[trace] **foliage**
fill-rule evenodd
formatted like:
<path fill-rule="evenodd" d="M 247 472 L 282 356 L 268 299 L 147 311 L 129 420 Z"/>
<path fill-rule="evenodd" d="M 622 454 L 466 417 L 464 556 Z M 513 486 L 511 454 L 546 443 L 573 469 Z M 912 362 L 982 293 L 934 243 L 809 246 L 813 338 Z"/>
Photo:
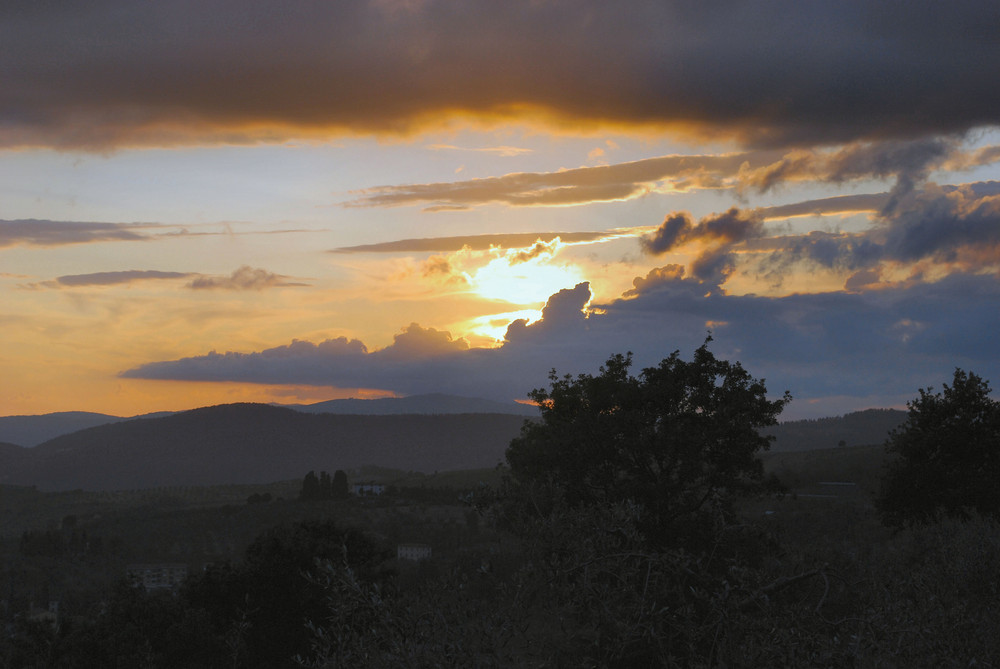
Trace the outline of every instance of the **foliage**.
<path fill-rule="evenodd" d="M 768 448 L 769 440 L 757 431 L 774 423 L 790 396 L 768 401 L 764 382 L 753 378 L 739 364 L 717 359 L 708 349 L 709 338 L 687 363 L 677 352 L 636 376 L 630 375 L 631 354 L 611 356 L 598 375 L 557 376 L 555 370 L 550 373 L 551 389 L 536 389 L 529 395 L 541 408 L 541 421 L 526 421 L 520 436 L 513 440 L 506 454 L 515 485 L 535 506 L 548 504 L 554 490 L 569 506 L 633 502 L 645 506 L 647 537 L 661 545 L 691 540 L 705 526 L 701 516 L 726 510 L 733 496 L 763 491 L 767 486 L 757 453 Z M 710 543 L 711 537 L 702 537 L 702 543 Z"/>
<path fill-rule="evenodd" d="M 185 590 L 185 598 L 192 606 L 208 612 L 218 635 L 228 637 L 234 646 L 244 648 L 246 666 L 271 668 L 289 665 L 294 654 L 307 652 L 311 638 L 304 622 L 321 617 L 323 610 L 323 593 L 306 577 L 317 559 L 334 559 L 347 562 L 369 580 L 378 577 L 378 566 L 389 555 L 357 530 L 343 529 L 331 521 L 309 521 L 290 526 L 280 526 L 263 534 L 247 548 L 245 560 L 237 566 L 227 564 L 215 565 L 198 578 L 191 579 Z"/>
<path fill-rule="evenodd" d="M 944 384 L 942 392 L 932 393 L 930 388 L 920 390 L 918 398 L 908 403 L 909 411 L 907 421 L 892 433 L 886 444 L 886 451 L 898 457 L 889 463 L 876 504 L 886 523 L 898 525 L 909 521 L 926 522 L 940 514 L 966 516 L 970 510 L 993 515 L 1000 514 L 1000 414 L 1000 402 L 991 399 L 989 383 L 974 374 L 956 368 L 951 386 Z"/>

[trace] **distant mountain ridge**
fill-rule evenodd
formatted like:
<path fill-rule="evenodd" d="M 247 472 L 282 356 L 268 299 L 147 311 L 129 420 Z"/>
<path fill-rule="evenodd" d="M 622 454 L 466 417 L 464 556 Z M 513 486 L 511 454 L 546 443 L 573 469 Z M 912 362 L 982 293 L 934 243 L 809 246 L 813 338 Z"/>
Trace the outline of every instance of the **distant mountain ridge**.
<path fill-rule="evenodd" d="M 40 415 L 23 415 L 0 417 L 0 442 L 15 444 L 25 447 L 31 447 L 58 436 L 99 425 L 126 420 L 126 418 L 99 413 L 73 411 L 52 413 Z"/>
<path fill-rule="evenodd" d="M 308 413 L 318 413 L 370 415 L 427 414 L 497 413 L 526 416 L 538 416 L 538 407 L 512 402 L 505 403 L 481 398 L 466 397 L 437 393 L 431 393 L 397 398 L 357 399 L 338 399 L 309 404 L 276 405 Z"/>
<path fill-rule="evenodd" d="M 902 410 L 888 409 L 869 409 L 836 417 L 791 421 L 767 428 L 760 432 L 776 437 L 770 450 L 776 452 L 815 450 L 849 446 L 881 445 L 885 442 L 892 430 L 898 427 L 906 420 L 908 413 Z"/>
<path fill-rule="evenodd" d="M 34 485 L 43 490 L 112 490 L 168 486 L 271 482 L 301 477 L 309 470 L 351 469 L 370 464 L 422 472 L 492 467 L 502 461 L 509 441 L 519 433 L 525 417 L 510 414 L 362 415 L 313 414 L 261 404 L 234 404 L 203 408 L 164 417 L 121 421 L 93 427 L 52 439 L 33 448 L 0 448 L 0 484 Z"/>
<path fill-rule="evenodd" d="M 473 398 L 435 393 L 398 398 L 354 399 L 333 400 L 309 404 L 273 405 L 307 413 L 351 414 L 362 415 L 435 414 L 489 413 L 508 414 L 529 417 L 538 416 L 537 407 L 513 402 L 505 403 L 479 398 Z M 49 440 L 87 428 L 130 420 L 162 417 L 172 415 L 177 412 L 159 412 L 128 417 L 89 412 L 74 411 L 52 413 L 40 415 L 24 415 L 0 417 L 0 443 L 16 444 L 25 447 L 34 447 Z"/>

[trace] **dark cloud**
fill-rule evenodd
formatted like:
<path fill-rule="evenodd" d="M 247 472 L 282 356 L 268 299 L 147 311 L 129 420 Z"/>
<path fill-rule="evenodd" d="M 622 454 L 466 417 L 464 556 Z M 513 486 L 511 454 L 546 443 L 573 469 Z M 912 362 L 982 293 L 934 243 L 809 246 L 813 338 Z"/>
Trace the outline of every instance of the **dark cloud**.
<path fill-rule="evenodd" d="M 296 287 L 310 285 L 305 283 L 288 281 L 289 277 L 273 273 L 267 270 L 243 265 L 228 276 L 219 276 L 201 275 L 194 279 L 188 284 L 189 288 L 197 290 L 215 289 L 224 290 L 261 290 L 274 287 Z"/>
<path fill-rule="evenodd" d="M 962 255 L 979 257 L 1000 264 L 1000 195 L 978 196 L 972 188 L 960 188 L 949 192 L 932 184 L 896 202 L 894 207 L 885 214 L 886 232 L 885 248 L 889 257 L 903 261 L 913 261 L 928 257 L 943 262 L 961 261 Z"/>
<path fill-rule="evenodd" d="M 687 243 L 698 243 L 705 247 L 691 264 L 690 269 L 695 277 L 716 286 L 720 286 L 735 268 L 734 247 L 748 240 L 761 237 L 764 233 L 762 218 L 755 212 L 733 208 L 721 214 L 715 214 L 702 218 L 697 224 L 693 223 L 689 215 L 683 212 L 670 213 L 656 230 L 640 239 L 645 252 L 655 255 L 660 255 Z"/>
<path fill-rule="evenodd" d="M 674 212 L 667 215 L 664 220 L 656 230 L 640 239 L 643 249 L 648 253 L 655 255 L 664 254 L 685 241 L 694 227 L 690 215 L 685 212 Z"/>
<path fill-rule="evenodd" d="M 640 239 L 644 249 L 650 254 L 661 255 L 681 245 L 693 242 L 726 246 L 752 238 L 761 236 L 763 229 L 760 217 L 753 211 L 742 211 L 734 207 L 721 214 L 714 214 L 703 218 L 695 225 L 687 212 L 675 212 L 668 214 L 661 225 L 653 232 Z"/>
<path fill-rule="evenodd" d="M 143 241 L 152 238 L 143 230 L 157 226 L 150 224 L 130 224 L 56 221 L 31 219 L 0 220 L 0 248 L 17 245 L 38 246 L 48 247 L 75 244 L 116 241 Z"/>
<path fill-rule="evenodd" d="M 867 231 L 855 233 L 835 233 L 815 231 L 803 236 L 785 236 L 762 265 L 767 268 L 786 270 L 799 261 L 808 261 L 823 267 L 851 271 L 872 269 L 885 262 L 913 265 L 926 261 L 961 272 L 1000 271 L 1000 195 L 995 181 L 986 183 L 944 187 L 928 184 L 900 195 L 873 214 L 873 226 Z"/>
<path fill-rule="evenodd" d="M 363 0 L 276 2 L 268 0 L 224 0 L 207 6 L 186 0 L 163 3 L 104 0 L 73 4 L 14 0 L 0 9 L 0 39 L 4 55 L 0 69 L 0 144 L 90 148 L 183 142 L 251 142 L 332 132 L 405 132 L 464 114 L 488 120 L 532 117 L 566 126 L 670 126 L 720 137 L 728 133 L 758 145 L 830 143 L 877 137 L 909 137 L 962 131 L 1000 120 L 1000 88 L 983 84 L 1000 78 L 1000 9 L 979 0 L 917 0 L 901 5 L 857 0 L 734 2 L 622 2 L 547 0 L 533 3 Z"/>
<path fill-rule="evenodd" d="M 664 284 L 683 281 L 685 269 L 682 265 L 675 264 L 671 264 L 666 266 L 650 270 L 645 277 L 637 277 L 633 279 L 633 289 L 630 289 L 623 293 L 623 298 L 632 298 L 637 297 Z"/>
<path fill-rule="evenodd" d="M 915 396 L 917 389 L 946 381 L 956 365 L 990 378 L 1000 378 L 1000 363 L 995 354 L 994 333 L 1000 329 L 1000 287 L 992 276 L 954 275 L 936 283 L 889 287 L 876 291 L 789 295 L 785 297 L 735 296 L 706 292 L 701 282 L 683 277 L 681 269 L 667 267 L 638 281 L 628 298 L 590 306 L 589 315 L 582 310 L 592 298 L 587 283 L 561 291 L 548 301 L 543 319 L 530 325 L 520 320 L 512 324 L 502 348 L 477 350 L 443 332 L 411 325 L 387 348 L 371 352 L 360 341 L 341 338 L 316 344 L 301 341 L 255 353 L 214 353 L 175 361 L 151 363 L 121 374 L 131 378 L 325 385 L 344 387 L 373 387 L 405 394 L 435 391 L 484 394 L 501 399 L 524 396 L 531 388 L 544 386 L 549 368 L 562 373 L 592 372 L 612 353 L 633 350 L 638 367 L 654 364 L 676 349 L 688 357 L 711 329 L 718 356 L 741 361 L 754 375 L 765 378 L 775 396 L 788 388 L 795 397 L 789 416 L 809 415 L 814 401 L 833 397 L 845 411 L 901 403 Z M 811 415 L 823 415 L 825 405 L 818 404 Z"/>
<path fill-rule="evenodd" d="M 137 281 L 160 280 L 172 280 L 188 278 L 194 275 L 189 273 L 149 270 L 129 270 L 127 271 L 112 271 L 75 275 L 60 276 L 52 281 L 41 284 L 47 287 L 67 287 L 100 286 L 130 284 Z"/>

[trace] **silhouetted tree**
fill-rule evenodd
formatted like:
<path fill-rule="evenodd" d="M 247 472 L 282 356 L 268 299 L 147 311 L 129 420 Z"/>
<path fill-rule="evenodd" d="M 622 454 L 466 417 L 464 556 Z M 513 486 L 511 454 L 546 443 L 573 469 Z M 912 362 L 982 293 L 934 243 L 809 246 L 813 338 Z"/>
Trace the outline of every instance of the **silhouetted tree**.
<path fill-rule="evenodd" d="M 554 494 L 571 506 L 633 502 L 644 507 L 644 531 L 659 544 L 676 543 L 712 526 L 701 517 L 705 513 L 725 512 L 733 495 L 763 491 L 766 486 L 758 453 L 769 447 L 770 438 L 759 435 L 758 429 L 774 424 L 791 395 L 774 400 L 767 399 L 764 382 L 753 378 L 739 364 L 717 359 L 708 349 L 709 337 L 688 363 L 675 352 L 655 367 L 646 368 L 637 376 L 631 376 L 632 354 L 612 356 L 596 375 L 558 376 L 554 370 L 550 373 L 551 389 L 536 389 L 529 395 L 541 407 L 541 421 L 526 421 L 520 436 L 512 441 L 506 456 L 515 483 L 530 494 Z"/>
<path fill-rule="evenodd" d="M 299 494 L 299 499 L 307 501 L 310 500 L 315 500 L 320 498 L 320 482 L 314 471 L 309 471 L 305 476 L 303 480 L 302 487 Z"/>
<path fill-rule="evenodd" d="M 319 499 L 324 500 L 332 499 L 333 496 L 332 491 L 331 477 L 326 471 L 322 471 L 320 475 L 319 486 Z"/>
<path fill-rule="evenodd" d="M 343 470 L 337 469 L 334 474 L 332 481 L 332 495 L 334 499 L 346 499 L 349 493 L 348 482 L 346 474 Z"/>
<path fill-rule="evenodd" d="M 876 504 L 886 523 L 899 525 L 910 521 L 927 522 L 940 513 L 965 517 L 972 510 L 996 516 L 1000 511 L 1000 403 L 988 397 L 991 391 L 988 382 L 973 373 L 956 368 L 951 386 L 944 384 L 942 393 L 932 393 L 931 388 L 919 390 L 919 397 L 908 403 L 909 411 L 907 421 L 892 433 L 886 443 L 886 452 L 897 457 L 888 464 Z"/>

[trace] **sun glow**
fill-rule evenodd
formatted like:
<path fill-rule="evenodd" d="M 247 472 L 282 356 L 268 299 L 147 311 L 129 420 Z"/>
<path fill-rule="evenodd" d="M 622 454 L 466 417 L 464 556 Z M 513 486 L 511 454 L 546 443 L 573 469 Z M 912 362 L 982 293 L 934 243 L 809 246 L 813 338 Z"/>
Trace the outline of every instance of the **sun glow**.
<path fill-rule="evenodd" d="M 490 343 L 494 346 L 499 346 L 504 341 L 507 329 L 512 322 L 519 319 L 525 319 L 529 324 L 541 318 L 541 310 L 534 310 L 528 309 L 487 315 L 471 319 L 467 325 L 467 337 L 471 335 L 481 337 L 485 340 L 479 345 L 488 347 Z"/>
<path fill-rule="evenodd" d="M 581 269 L 573 265 L 552 263 L 552 259 L 559 247 L 558 239 L 550 245 L 538 244 L 532 249 L 524 250 L 492 251 L 496 256 L 485 265 L 474 272 L 469 279 L 474 292 L 487 299 L 501 300 L 520 305 L 544 304 L 551 295 L 564 288 L 569 288 L 584 280 Z"/>

